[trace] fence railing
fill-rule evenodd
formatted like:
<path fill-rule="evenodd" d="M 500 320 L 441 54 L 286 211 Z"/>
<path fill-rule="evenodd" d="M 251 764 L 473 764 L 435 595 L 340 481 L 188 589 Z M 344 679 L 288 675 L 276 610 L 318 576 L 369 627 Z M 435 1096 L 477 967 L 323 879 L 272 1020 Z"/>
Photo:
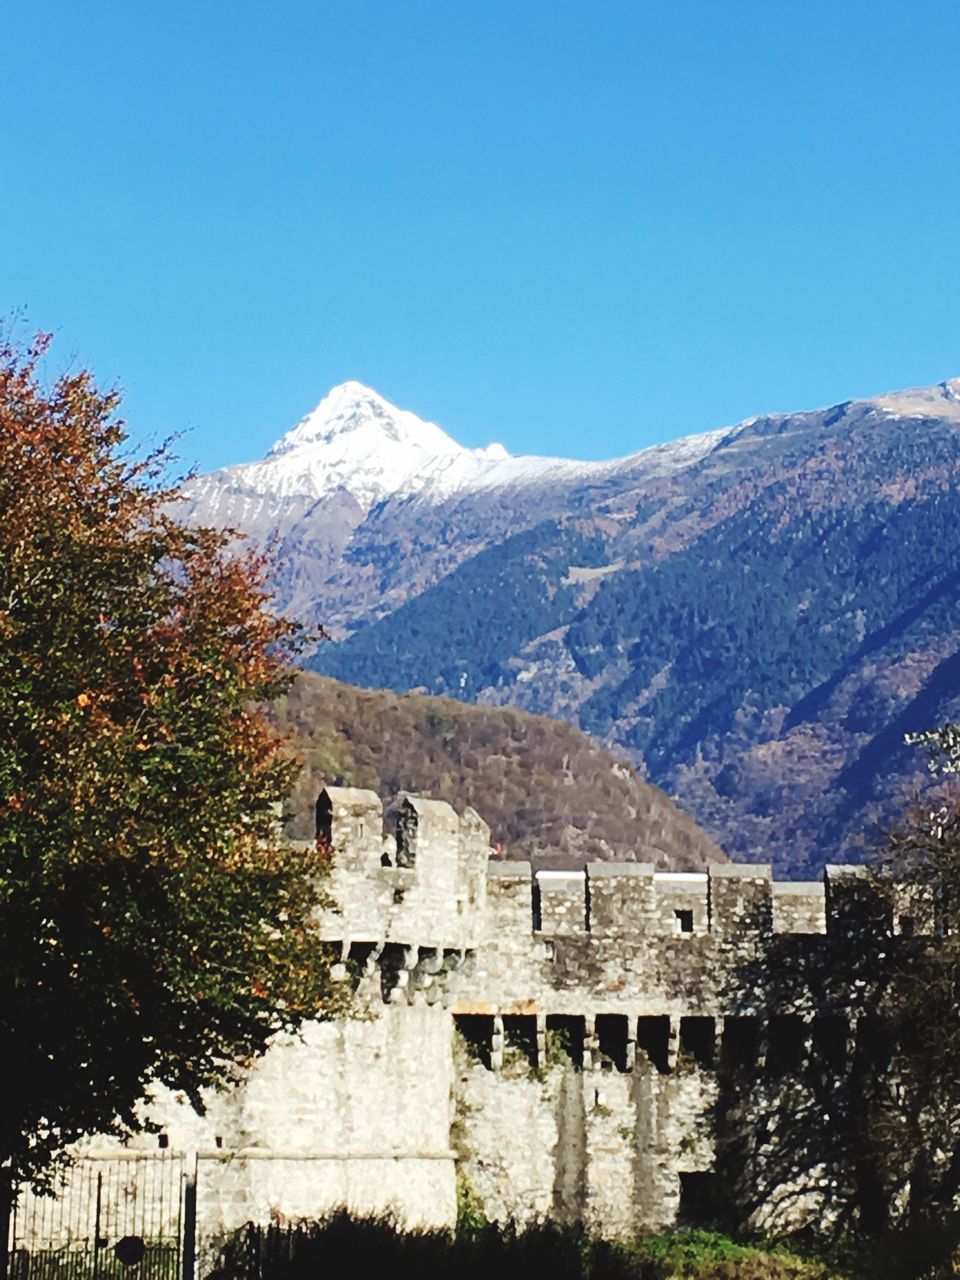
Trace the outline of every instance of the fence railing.
<path fill-rule="evenodd" d="M 5 1259 L 8 1280 L 193 1280 L 195 1249 L 195 1166 L 183 1155 L 160 1152 L 107 1158 L 83 1158 L 73 1162 L 51 1196 L 22 1189 L 11 1212 Z"/>

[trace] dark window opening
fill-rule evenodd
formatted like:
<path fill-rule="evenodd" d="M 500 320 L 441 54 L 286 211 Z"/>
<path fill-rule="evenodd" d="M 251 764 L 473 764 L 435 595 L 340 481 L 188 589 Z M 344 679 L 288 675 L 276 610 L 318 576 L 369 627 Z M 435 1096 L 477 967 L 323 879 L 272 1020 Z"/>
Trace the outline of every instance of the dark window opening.
<path fill-rule="evenodd" d="M 381 855 L 380 864 L 383 867 L 389 867 L 393 865 L 389 853 L 385 852 Z"/>
<path fill-rule="evenodd" d="M 419 819 L 414 809 L 405 802 L 401 807 L 397 820 L 395 836 L 396 844 L 396 866 L 401 867 L 414 867 L 416 860 Z"/>
<path fill-rule="evenodd" d="M 222 1149 L 223 1145 L 223 1139 L 222 1135 L 215 1135 L 215 1147 L 218 1149 Z"/>
<path fill-rule="evenodd" d="M 860 1052 L 867 1062 L 875 1068 L 884 1071 L 890 1067 L 895 1045 L 895 1038 L 890 1028 L 882 1024 L 878 1018 L 866 1017 L 859 1022 L 857 1039 Z"/>
<path fill-rule="evenodd" d="M 542 929 L 542 897 L 539 884 L 534 877 L 531 899 L 532 907 L 532 927 L 534 932 L 540 932 Z"/>
<path fill-rule="evenodd" d="M 752 1016 L 734 1016 L 725 1018 L 723 1026 L 722 1041 L 722 1063 L 730 1070 L 756 1067 L 759 1055 L 759 1020 Z"/>
<path fill-rule="evenodd" d="M 347 972 L 355 991 L 361 979 L 367 971 L 370 963 L 377 946 L 375 942 L 365 942 L 361 943 L 352 943 L 349 948 L 347 959 Z"/>
<path fill-rule="evenodd" d="M 169 1136 L 165 1133 L 158 1134 L 158 1147 L 161 1149 L 167 1149 L 169 1146 Z"/>
<path fill-rule="evenodd" d="M 683 1172 L 679 1173 L 680 1195 L 677 1222 L 681 1227 L 714 1228 L 722 1225 L 724 1220 L 724 1204 L 721 1183 L 716 1173 L 705 1171 L 701 1172 Z"/>
<path fill-rule="evenodd" d="M 900 937 L 912 938 L 915 934 L 915 920 L 913 916 L 909 915 L 901 915 L 898 920 Z"/>
<path fill-rule="evenodd" d="M 694 929 L 694 914 L 692 909 L 677 909 L 674 913 L 677 923 L 677 928 L 679 932 L 687 934 L 693 933 Z"/>
<path fill-rule="evenodd" d="M 381 994 L 384 1002 L 388 1002 L 394 989 L 398 987 L 399 975 L 404 966 L 405 949 L 402 945 L 394 943 L 387 943 L 383 948 L 380 958 Z"/>
<path fill-rule="evenodd" d="M 472 1060 L 479 1063 L 488 1070 L 492 1069 L 492 1047 L 494 1027 L 493 1015 L 454 1015 L 454 1027 L 462 1038 L 469 1056 Z"/>
<path fill-rule="evenodd" d="M 315 833 L 317 841 L 329 848 L 332 842 L 332 803 L 324 791 L 318 798 L 315 811 Z"/>
<path fill-rule="evenodd" d="M 546 1035 L 545 1040 L 546 1056 L 548 1065 L 568 1061 L 576 1068 L 582 1068 L 585 1036 L 585 1018 L 581 1016 L 565 1015 L 548 1015 L 546 1019 Z"/>
<path fill-rule="evenodd" d="M 844 1018 L 834 1016 L 815 1018 L 812 1024 L 812 1050 L 818 1060 L 833 1071 L 842 1071 L 845 1067 L 847 1052 L 848 1024 Z"/>
<path fill-rule="evenodd" d="M 638 1018 L 637 1042 L 638 1060 L 642 1063 L 641 1051 L 649 1063 L 660 1073 L 666 1073 L 669 1068 L 669 1044 L 670 1022 L 668 1016 L 648 1016 Z"/>
<path fill-rule="evenodd" d="M 785 1015 L 771 1018 L 768 1027 L 767 1065 L 773 1071 L 794 1071 L 800 1068 L 803 1063 L 807 1030 L 803 1019 L 795 1015 Z"/>
<path fill-rule="evenodd" d="M 524 1059 L 534 1069 L 537 1065 L 537 1025 L 535 1016 L 523 1015 L 509 1015 L 503 1017 L 504 1052 L 505 1066 L 509 1058 Z"/>
<path fill-rule="evenodd" d="M 714 1060 L 716 1029 L 714 1019 L 706 1017 L 685 1017 L 680 1019 L 680 1032 L 679 1047 L 680 1055 L 704 1068 L 712 1067 Z"/>
<path fill-rule="evenodd" d="M 600 1014 L 595 1018 L 595 1030 L 601 1062 L 605 1059 L 619 1072 L 627 1072 L 627 1056 L 628 1022 L 626 1015 Z"/>

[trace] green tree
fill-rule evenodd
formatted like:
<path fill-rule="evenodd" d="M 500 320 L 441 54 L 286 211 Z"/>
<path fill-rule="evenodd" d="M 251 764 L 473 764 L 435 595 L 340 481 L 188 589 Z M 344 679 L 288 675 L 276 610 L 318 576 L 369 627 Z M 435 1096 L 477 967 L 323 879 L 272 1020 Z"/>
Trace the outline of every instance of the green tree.
<path fill-rule="evenodd" d="M 269 611 L 265 563 L 221 531 L 182 528 L 172 516 L 165 449 L 142 461 L 130 460 L 116 394 L 100 392 L 88 372 L 71 373 L 49 387 L 39 371 L 46 341 L 28 347 L 0 346 L 0 1063 L 0 1160 L 6 1182 L 43 1181 L 62 1147 L 91 1132 L 127 1133 L 142 1124 L 137 1105 L 156 1082 L 181 1090 L 199 1107 L 201 1090 L 228 1078 L 232 1064 L 260 1055 L 274 1033 L 332 1011 L 335 1001 L 315 916 L 324 899 L 321 853 L 284 842 L 273 818 L 298 769 L 264 719 L 262 706 L 289 687 L 298 628 Z"/>
<path fill-rule="evenodd" d="M 876 1200 L 876 1226 L 894 1227 L 925 1262 L 924 1276 L 953 1275 L 960 1235 L 960 949 L 960 805 L 952 776 L 960 770 L 960 730 L 947 724 L 941 728 L 907 736 L 907 742 L 927 748 L 931 769 L 942 785 L 916 800 L 911 810 L 885 834 L 869 881 L 878 909 L 866 935 L 854 941 L 871 959 L 861 976 L 874 1024 L 872 1042 L 863 1058 L 856 1138 L 862 1166 L 870 1168 Z"/>
<path fill-rule="evenodd" d="M 877 1091 L 868 1134 L 872 1158 L 901 1214 L 916 1223 L 939 1222 L 950 1216 L 956 1234 L 956 1207 L 960 1189 L 960 807 L 954 788 L 947 786 L 925 803 L 918 801 L 910 813 L 887 834 L 872 880 L 887 908 L 887 919 L 898 935 L 883 957 L 886 976 L 878 1006 L 887 1036 L 892 1065 L 884 1089 Z M 948 775 L 957 773 L 956 730 L 951 726 L 907 739 L 929 747 L 934 773 Z"/>

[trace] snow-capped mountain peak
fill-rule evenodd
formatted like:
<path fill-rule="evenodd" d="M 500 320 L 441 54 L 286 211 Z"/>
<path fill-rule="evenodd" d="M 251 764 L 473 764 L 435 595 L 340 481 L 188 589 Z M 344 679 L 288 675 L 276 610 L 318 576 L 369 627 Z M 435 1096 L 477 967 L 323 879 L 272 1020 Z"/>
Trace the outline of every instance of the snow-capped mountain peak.
<path fill-rule="evenodd" d="M 375 391 L 356 381 L 347 381 L 333 388 L 310 413 L 273 445 L 267 456 L 273 458 L 304 449 L 328 446 L 348 436 L 350 449 L 381 444 L 401 444 L 420 452 L 457 454 L 463 451 L 459 445 L 436 425 L 422 420 L 411 412 L 399 409 Z"/>
<path fill-rule="evenodd" d="M 392 495 L 425 493 L 439 500 L 476 481 L 511 457 L 500 443 L 473 450 L 462 446 L 438 426 L 392 404 L 381 395 L 358 381 L 348 381 L 334 387 L 315 408 L 275 443 L 262 461 L 228 467 L 192 481 L 185 490 L 186 499 L 204 506 L 218 491 L 229 494 L 229 518 L 242 526 L 266 519 L 271 504 L 292 499 L 297 507 L 336 493 L 349 494 L 365 512 Z"/>
<path fill-rule="evenodd" d="M 303 516 L 319 499 L 352 500 L 364 514 L 393 495 L 436 503 L 466 492 L 503 490 L 558 483 L 574 483 L 627 469 L 661 475 L 692 464 L 711 448 L 725 431 L 654 447 L 632 457 L 611 462 L 581 462 L 560 458 L 511 455 L 499 442 L 475 449 L 464 447 L 435 424 L 397 407 L 360 381 L 350 380 L 333 387 L 312 411 L 276 441 L 263 460 L 227 467 L 192 480 L 184 489 L 184 500 L 215 522 L 248 529 L 269 528 Z"/>

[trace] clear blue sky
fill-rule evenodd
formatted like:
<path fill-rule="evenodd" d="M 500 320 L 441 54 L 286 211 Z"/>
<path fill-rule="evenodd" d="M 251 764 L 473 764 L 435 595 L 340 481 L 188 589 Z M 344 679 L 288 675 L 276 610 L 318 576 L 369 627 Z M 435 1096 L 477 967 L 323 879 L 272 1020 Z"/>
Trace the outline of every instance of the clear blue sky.
<path fill-rule="evenodd" d="M 26 307 L 29 326 L 57 332 L 59 358 L 81 361 L 126 389 L 128 418 L 143 434 L 189 429 L 180 451 L 203 468 L 258 457 L 335 382 L 357 377 L 475 446 L 498 438 L 511 449 L 603 458 L 766 410 L 801 408 L 960 374 L 958 0 L 709 0 L 482 0 L 258 0 L 36 0 L 4 6 L 0 84 L 0 316 Z"/>

